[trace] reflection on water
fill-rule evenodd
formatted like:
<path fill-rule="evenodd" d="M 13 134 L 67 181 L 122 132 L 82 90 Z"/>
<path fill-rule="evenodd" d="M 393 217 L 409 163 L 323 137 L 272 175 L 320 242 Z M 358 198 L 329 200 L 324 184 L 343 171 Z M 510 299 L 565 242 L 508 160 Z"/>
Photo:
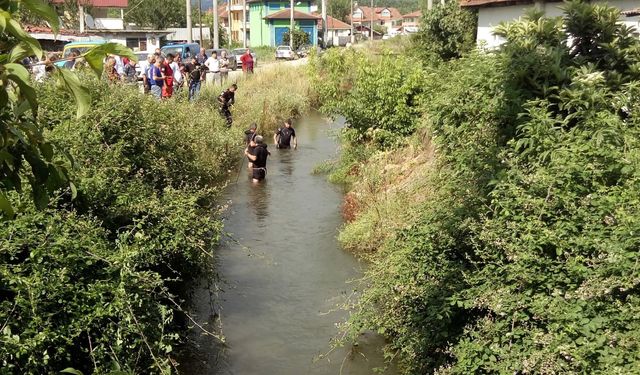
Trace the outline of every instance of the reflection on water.
<path fill-rule="evenodd" d="M 337 333 L 336 323 L 343 322 L 348 314 L 337 307 L 356 294 L 357 284 L 348 282 L 361 276 L 363 266 L 354 257 L 340 249 L 336 239 L 337 230 L 342 224 L 339 209 L 342 197 L 340 188 L 327 183 L 324 176 L 315 176 L 310 173 L 318 163 L 334 156 L 337 144 L 327 135 L 340 125 L 326 123 L 315 116 L 295 125 L 299 143 L 299 150 L 279 150 L 270 146 L 271 156 L 268 161 L 268 176 L 265 182 L 253 184 L 248 177 L 229 187 L 227 196 L 233 203 L 226 215 L 225 230 L 233 235 L 219 250 L 218 270 L 225 282 L 224 291 L 220 294 L 221 322 L 227 345 L 221 348 L 213 338 L 196 337 L 197 348 L 180 370 L 186 374 L 263 374 L 268 375 L 331 374 L 370 375 L 375 367 L 381 366 L 380 337 L 365 334 L 359 347 L 335 350 L 328 355 L 331 340 Z M 198 317 L 210 314 L 209 294 L 205 287 L 196 291 L 195 301 Z"/>

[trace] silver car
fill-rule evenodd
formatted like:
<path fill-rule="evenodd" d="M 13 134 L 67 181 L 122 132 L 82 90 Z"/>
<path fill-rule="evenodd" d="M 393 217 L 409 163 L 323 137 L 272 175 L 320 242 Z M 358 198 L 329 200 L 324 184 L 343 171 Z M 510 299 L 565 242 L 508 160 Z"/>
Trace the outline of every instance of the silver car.
<path fill-rule="evenodd" d="M 290 48 L 292 47 L 288 46 L 281 45 L 276 48 L 275 55 L 276 60 L 279 59 L 285 59 L 292 60 L 297 58 L 299 56 Z"/>

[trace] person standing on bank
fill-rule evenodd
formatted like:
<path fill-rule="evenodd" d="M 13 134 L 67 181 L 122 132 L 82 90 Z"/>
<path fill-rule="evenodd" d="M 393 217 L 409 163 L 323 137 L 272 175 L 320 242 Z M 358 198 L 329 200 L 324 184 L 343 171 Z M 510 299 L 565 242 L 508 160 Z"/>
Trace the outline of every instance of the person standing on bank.
<path fill-rule="evenodd" d="M 252 182 L 257 183 L 266 178 L 267 169 L 266 168 L 267 157 L 271 154 L 267 149 L 267 145 L 265 144 L 262 136 L 258 135 L 251 141 L 249 146 L 245 150 L 245 156 L 253 163 L 252 172 Z M 249 152 L 249 147 L 254 146 L 253 154 Z"/>
<path fill-rule="evenodd" d="M 232 126 L 232 117 L 231 113 L 230 108 L 235 102 L 235 92 L 238 88 L 236 84 L 232 84 L 228 89 L 221 93 L 219 97 L 218 96 L 218 101 L 220 105 L 220 114 L 225 117 L 228 127 Z"/>
<path fill-rule="evenodd" d="M 288 119 L 284 121 L 284 126 L 278 129 L 274 135 L 274 143 L 276 146 L 276 148 L 283 149 L 289 149 L 293 146 L 294 149 L 297 149 L 297 140 L 295 130 L 292 126 L 292 120 Z"/>

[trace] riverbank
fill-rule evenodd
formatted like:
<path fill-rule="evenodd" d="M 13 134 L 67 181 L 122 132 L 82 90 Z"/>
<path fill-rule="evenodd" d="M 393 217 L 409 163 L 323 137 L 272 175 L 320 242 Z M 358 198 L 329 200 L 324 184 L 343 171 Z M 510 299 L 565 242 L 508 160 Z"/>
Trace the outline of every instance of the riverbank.
<path fill-rule="evenodd" d="M 636 317 L 640 302 L 635 296 L 640 276 L 637 266 L 638 184 L 637 142 L 640 124 L 632 114 L 640 111 L 634 97 L 640 78 L 630 67 L 639 63 L 638 55 L 628 53 L 640 47 L 628 31 L 616 25 L 620 10 L 572 1 L 561 21 L 530 16 L 500 29 L 499 34 L 506 41 L 501 49 L 488 53 L 466 53 L 460 58 L 428 64 L 407 54 L 370 56 L 354 51 L 333 51 L 310 63 L 315 72 L 312 82 L 327 113 L 345 116 L 351 127 L 342 134 L 342 158 L 323 167 L 332 181 L 346 183 L 349 189 L 343 210 L 347 222 L 340 234 L 341 244 L 372 261 L 365 278 L 368 283 L 345 331 L 354 341 L 361 332 L 373 330 L 388 337 L 387 356 L 398 360 L 404 374 L 534 373 L 633 373 L 640 363 L 640 330 Z M 608 49 L 591 50 L 592 35 L 601 35 Z M 590 19 L 588 31 L 581 20 Z"/>
<path fill-rule="evenodd" d="M 70 173 L 75 189 L 61 192 L 45 211 L 37 211 L 29 205 L 18 205 L 20 211 L 14 220 L 5 222 L 0 227 L 0 272 L 2 276 L 0 310 L 3 339 L 0 362 L 6 371 L 24 373 L 48 373 L 73 368 L 84 373 L 106 373 L 116 368 L 128 373 L 168 373 L 176 371 L 174 351 L 184 340 L 190 319 L 184 315 L 186 295 L 184 286 L 211 271 L 209 267 L 222 232 L 220 191 L 240 160 L 243 131 L 239 120 L 231 129 L 227 129 L 212 97 L 190 104 L 178 98 L 160 103 L 130 87 L 109 84 L 85 76 L 92 99 L 92 111 L 82 118 L 76 120 L 74 101 L 51 84 L 39 86 L 40 120 L 48 137 L 76 161 Z M 307 92 L 289 84 L 299 75 L 293 69 L 263 73 L 242 83 L 246 93 L 239 93 L 235 113 L 248 122 L 262 116 L 265 128 L 276 115 L 302 113 L 308 108 L 303 98 Z M 263 89 L 262 79 L 272 83 L 268 91 Z M 21 202 L 20 194 L 13 194 L 10 199 Z M 264 108 L 254 103 L 267 103 Z"/>

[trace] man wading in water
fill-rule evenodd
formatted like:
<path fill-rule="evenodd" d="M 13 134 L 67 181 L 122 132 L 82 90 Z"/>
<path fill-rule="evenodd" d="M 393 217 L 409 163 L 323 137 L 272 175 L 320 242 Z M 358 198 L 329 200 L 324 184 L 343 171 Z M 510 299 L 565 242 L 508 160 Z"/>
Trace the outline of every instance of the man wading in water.
<path fill-rule="evenodd" d="M 284 127 L 278 129 L 274 135 L 274 143 L 276 146 L 276 148 L 283 149 L 291 149 L 291 143 L 293 143 L 293 148 L 297 150 L 297 140 L 295 131 L 292 125 L 292 119 L 287 119 L 284 123 Z"/>
<path fill-rule="evenodd" d="M 245 144 L 246 142 L 248 152 L 253 155 L 254 154 L 255 144 L 255 137 L 257 136 L 256 129 L 257 131 L 257 126 L 254 122 L 246 132 L 245 130 Z M 249 159 L 248 166 L 250 170 L 253 166 L 251 159 Z M 252 141 L 254 144 L 254 146 L 252 146 Z"/>
<path fill-rule="evenodd" d="M 266 171 L 266 166 L 267 158 L 271 153 L 267 150 L 267 146 L 268 145 L 264 144 L 263 137 L 258 134 L 250 143 L 248 147 L 245 150 L 245 156 L 253 163 L 252 176 L 252 181 L 255 183 L 259 182 L 264 179 L 265 179 L 267 170 Z M 253 153 L 248 152 L 250 147 L 254 147 Z"/>

